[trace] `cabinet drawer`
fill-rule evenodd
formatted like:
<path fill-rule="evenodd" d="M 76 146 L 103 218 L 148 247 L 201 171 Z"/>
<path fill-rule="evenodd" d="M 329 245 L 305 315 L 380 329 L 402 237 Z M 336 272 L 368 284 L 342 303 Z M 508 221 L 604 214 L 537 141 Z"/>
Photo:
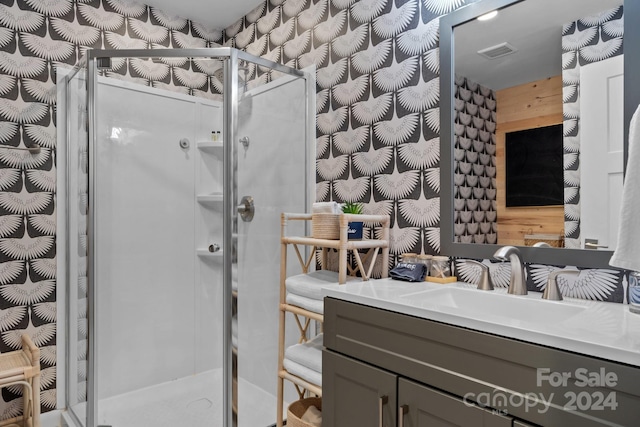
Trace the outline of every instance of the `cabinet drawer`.
<path fill-rule="evenodd" d="M 327 348 L 445 391 L 486 405 L 532 423 L 547 426 L 626 426 L 635 425 L 640 414 L 640 369 L 616 363 L 419 318 L 326 297 L 325 305 L 324 344 Z M 578 371 L 591 375 L 613 375 L 616 380 L 596 386 L 584 386 L 577 378 Z M 571 377 L 563 384 L 554 383 L 549 376 L 556 378 L 568 373 Z M 612 406 L 597 406 L 603 396 L 613 398 Z"/>

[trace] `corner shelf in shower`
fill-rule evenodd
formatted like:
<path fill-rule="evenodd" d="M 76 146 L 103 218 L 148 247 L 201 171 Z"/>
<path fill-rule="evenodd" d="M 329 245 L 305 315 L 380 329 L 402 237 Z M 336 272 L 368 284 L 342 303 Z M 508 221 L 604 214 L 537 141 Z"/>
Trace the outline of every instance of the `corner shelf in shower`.
<path fill-rule="evenodd" d="M 210 252 L 207 248 L 203 248 L 201 249 L 197 249 L 196 252 L 199 257 L 206 258 L 222 258 L 223 256 L 223 251 L 221 250 L 214 252 Z"/>
<path fill-rule="evenodd" d="M 197 195 L 196 198 L 199 204 L 206 205 L 214 205 L 223 202 L 223 197 L 222 193 L 214 193 L 210 194 L 207 194 Z"/>
<path fill-rule="evenodd" d="M 196 145 L 199 150 L 209 152 L 217 152 L 223 148 L 223 144 L 222 141 L 218 141 L 200 140 L 202 141 L 197 141 Z"/>

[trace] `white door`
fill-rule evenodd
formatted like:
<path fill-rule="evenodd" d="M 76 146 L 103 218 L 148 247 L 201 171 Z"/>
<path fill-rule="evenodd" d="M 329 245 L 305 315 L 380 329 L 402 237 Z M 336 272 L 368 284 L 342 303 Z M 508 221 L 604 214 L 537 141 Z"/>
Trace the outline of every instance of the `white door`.
<path fill-rule="evenodd" d="M 580 195 L 581 205 L 581 239 L 598 239 L 598 245 L 606 246 L 610 250 L 616 249 L 617 235 L 623 180 L 623 56 L 621 55 L 581 67 L 580 74 L 580 127 L 581 151 L 580 155 L 581 185 Z"/>

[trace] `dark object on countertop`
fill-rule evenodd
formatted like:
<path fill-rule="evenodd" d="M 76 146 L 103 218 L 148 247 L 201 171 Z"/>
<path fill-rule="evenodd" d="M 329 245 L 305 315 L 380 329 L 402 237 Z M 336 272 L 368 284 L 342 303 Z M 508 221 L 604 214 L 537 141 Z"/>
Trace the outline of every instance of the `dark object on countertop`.
<path fill-rule="evenodd" d="M 389 273 L 390 277 L 394 279 L 399 280 L 414 282 L 424 281 L 424 279 L 427 273 L 426 265 L 419 263 L 407 263 L 401 262 L 396 265 Z"/>

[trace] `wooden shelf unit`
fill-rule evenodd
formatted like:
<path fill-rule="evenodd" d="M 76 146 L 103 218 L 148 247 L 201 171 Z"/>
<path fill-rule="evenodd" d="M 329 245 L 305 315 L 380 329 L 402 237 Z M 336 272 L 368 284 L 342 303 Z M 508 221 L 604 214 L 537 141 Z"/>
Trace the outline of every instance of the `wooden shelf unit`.
<path fill-rule="evenodd" d="M 284 379 L 294 384 L 301 399 L 307 394 L 322 396 L 322 386 L 310 383 L 304 379 L 289 372 L 283 366 L 285 351 L 285 324 L 288 312 L 293 316 L 300 334 L 298 343 L 308 342 L 308 330 L 312 319 L 323 324 L 323 315 L 286 302 L 287 258 L 289 245 L 293 246 L 303 275 L 311 271 L 317 250 L 321 250 L 321 266 L 327 266 L 328 249 L 338 250 L 338 285 L 346 284 L 347 276 L 354 276 L 359 272 L 363 281 L 368 280 L 371 276 L 377 257 L 381 256 L 380 262 L 382 266 L 381 277 L 388 278 L 390 241 L 389 237 L 390 215 L 364 215 L 342 214 L 339 217 L 340 238 L 336 240 L 324 239 L 302 236 L 287 236 L 287 224 L 291 221 L 312 221 L 312 215 L 299 213 L 282 213 L 281 218 L 281 257 L 279 315 L 279 344 L 278 367 L 277 412 L 277 427 L 283 427 Z M 370 224 L 377 224 L 381 231 L 379 239 L 348 240 L 348 222 L 360 221 Z M 347 263 L 348 253 L 352 254 L 356 264 L 354 268 Z M 301 246 L 311 247 L 308 257 L 304 257 Z M 368 250 L 363 260 L 360 250 Z M 368 270 L 364 265 L 368 261 Z"/>

